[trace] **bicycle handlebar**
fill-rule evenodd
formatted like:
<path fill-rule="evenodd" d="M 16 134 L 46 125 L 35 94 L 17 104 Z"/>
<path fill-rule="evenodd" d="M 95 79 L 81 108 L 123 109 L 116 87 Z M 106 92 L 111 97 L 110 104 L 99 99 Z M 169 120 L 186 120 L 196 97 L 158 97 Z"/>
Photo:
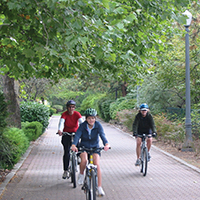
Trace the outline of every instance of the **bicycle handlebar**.
<path fill-rule="evenodd" d="M 104 147 L 90 148 L 83 147 L 79 147 L 79 150 L 82 152 L 86 151 L 87 153 L 91 153 L 89 154 L 96 152 L 94 151 L 100 152 L 105 149 L 104 148 Z M 111 147 L 108 148 L 111 149 Z"/>
<path fill-rule="evenodd" d="M 70 133 L 68 132 L 62 132 L 63 137 L 65 135 L 74 136 L 75 134 L 75 132 Z M 59 132 L 55 133 L 58 134 L 58 133 Z"/>

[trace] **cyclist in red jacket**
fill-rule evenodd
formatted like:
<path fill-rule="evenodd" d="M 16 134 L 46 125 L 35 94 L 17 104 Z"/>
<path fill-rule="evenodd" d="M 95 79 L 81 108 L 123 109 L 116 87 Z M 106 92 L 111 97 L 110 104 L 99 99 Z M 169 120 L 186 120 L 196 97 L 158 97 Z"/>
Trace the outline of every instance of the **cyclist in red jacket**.
<path fill-rule="evenodd" d="M 81 114 L 79 112 L 75 111 L 76 103 L 75 101 L 71 100 L 66 103 L 67 111 L 63 112 L 60 119 L 58 129 L 58 134 L 63 137 L 62 138 L 61 142 L 63 146 L 64 150 L 63 161 L 63 166 L 64 172 L 62 178 L 65 179 L 68 177 L 69 177 L 68 170 L 70 155 L 71 140 L 71 136 L 67 135 L 62 135 L 62 132 L 66 132 L 71 133 L 76 132 L 79 126 L 83 121 Z"/>

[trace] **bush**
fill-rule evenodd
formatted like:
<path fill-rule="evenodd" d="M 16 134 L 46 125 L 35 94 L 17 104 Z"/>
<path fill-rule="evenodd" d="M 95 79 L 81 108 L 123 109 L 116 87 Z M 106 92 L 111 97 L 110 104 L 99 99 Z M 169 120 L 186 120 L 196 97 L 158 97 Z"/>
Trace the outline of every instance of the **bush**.
<path fill-rule="evenodd" d="M 121 123 L 127 127 L 129 131 L 132 131 L 132 128 L 133 122 L 137 113 L 138 113 L 138 110 L 134 109 L 129 109 L 131 110 L 126 110 L 118 111 L 116 115 L 116 117 L 117 121 Z"/>
<path fill-rule="evenodd" d="M 52 108 L 55 109 L 56 109 L 56 113 L 64 111 L 63 110 L 63 106 L 61 105 L 53 105 Z"/>
<path fill-rule="evenodd" d="M 46 106 L 42 104 L 40 104 L 36 102 L 22 102 L 20 106 L 21 118 L 21 122 L 27 122 L 25 121 L 31 122 L 35 121 L 40 122 L 43 126 L 42 133 L 46 129 L 49 123 L 49 108 Z"/>
<path fill-rule="evenodd" d="M 48 115 L 51 116 L 56 113 L 57 113 L 57 110 L 54 108 L 50 107 L 49 110 L 50 114 Z"/>
<path fill-rule="evenodd" d="M 2 161 L 2 166 L 7 168 L 10 169 L 18 162 L 21 157 L 26 151 L 29 146 L 29 142 L 22 129 L 14 128 L 5 128 L 3 134 L 5 147 L 9 145 L 9 152 L 6 156 L 5 153 L 1 159 L 3 162 Z"/>
<path fill-rule="evenodd" d="M 169 142 L 169 143 L 173 142 L 176 144 L 174 145 L 179 145 L 184 142 L 185 136 L 185 129 L 183 124 L 179 122 L 173 122 L 167 119 L 163 113 L 162 114 L 154 116 L 154 120 L 156 125 L 157 133 L 157 138 L 165 142 Z"/>
<path fill-rule="evenodd" d="M 34 122 L 22 122 L 22 128 L 29 141 L 33 141 L 37 139 L 42 133 L 42 129 L 43 127 L 41 123 L 36 121 Z"/>
<path fill-rule="evenodd" d="M 110 111 L 110 104 L 114 101 L 112 100 L 107 100 L 103 102 L 101 106 L 104 120 L 107 122 L 109 122 L 110 118 L 111 120 Z"/>
<path fill-rule="evenodd" d="M 120 97 L 122 98 L 118 98 L 115 102 L 111 103 L 110 108 L 110 115 L 112 119 L 116 119 L 116 115 L 118 111 L 124 110 L 127 109 L 131 109 L 135 108 L 137 101 L 136 99 L 127 99 L 124 97 Z"/>
<path fill-rule="evenodd" d="M 105 96 L 105 94 L 100 93 L 96 93 L 94 94 L 90 94 L 82 101 L 81 108 L 81 113 L 84 113 L 86 109 L 91 108 L 93 108 L 97 110 L 98 115 L 99 115 L 97 105 L 98 98 L 99 99 L 103 96 Z"/>
<path fill-rule="evenodd" d="M 0 145 L 0 169 L 7 169 L 7 168 L 11 169 L 13 165 L 12 160 L 12 156 L 13 148 L 11 144 L 11 140 L 6 137 L 2 135 L 0 135 L 0 142 L 1 140 Z"/>
<path fill-rule="evenodd" d="M 195 137 L 200 139 L 200 133 L 199 129 L 200 123 L 200 110 L 199 110 L 195 109 L 197 110 L 192 110 L 191 115 L 192 130 L 192 133 Z"/>

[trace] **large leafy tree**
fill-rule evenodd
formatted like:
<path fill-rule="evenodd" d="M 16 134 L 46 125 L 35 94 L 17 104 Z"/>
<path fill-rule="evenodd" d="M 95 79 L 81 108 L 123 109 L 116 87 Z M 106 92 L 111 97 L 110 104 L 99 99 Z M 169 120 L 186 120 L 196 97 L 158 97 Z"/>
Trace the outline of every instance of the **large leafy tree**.
<path fill-rule="evenodd" d="M 166 36 L 170 35 L 172 30 L 169 23 L 172 17 L 176 17 L 177 9 L 181 9 L 189 2 L 186 0 L 171 0 L 167 1 L 161 0 L 156 1 L 152 0 L 147 1 L 121 0 L 95 0 L 90 1 L 86 0 L 17 0 L 2 0 L 0 4 L 1 8 L 0 19 L 1 19 L 0 30 L 0 47 L 1 51 L 0 58 L 0 69 L 1 73 L 5 74 L 5 81 L 4 92 L 7 98 L 11 97 L 11 93 L 7 93 L 12 87 L 14 91 L 14 79 L 27 78 L 34 76 L 40 78 L 45 77 L 57 80 L 63 77 L 71 77 L 78 73 L 80 77 L 90 76 L 94 73 L 98 73 L 102 76 L 106 76 L 111 73 L 115 78 L 125 81 L 131 79 L 137 82 L 141 73 L 143 73 L 147 70 L 151 60 L 157 55 L 153 54 L 155 50 L 164 51 L 167 46 Z M 13 83 L 11 88 L 7 90 L 7 84 Z M 15 99 L 17 95 L 9 100 Z"/>

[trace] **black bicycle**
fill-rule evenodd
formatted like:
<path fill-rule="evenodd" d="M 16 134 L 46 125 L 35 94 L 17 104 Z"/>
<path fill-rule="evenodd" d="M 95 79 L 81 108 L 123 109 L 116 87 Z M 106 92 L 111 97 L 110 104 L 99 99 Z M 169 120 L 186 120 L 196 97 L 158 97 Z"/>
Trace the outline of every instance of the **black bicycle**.
<path fill-rule="evenodd" d="M 71 176 L 71 183 L 73 183 L 73 188 L 76 188 L 76 175 L 78 163 L 77 152 L 75 152 L 71 150 L 70 151 L 70 158 L 68 170 L 69 176 L 67 178 L 69 179 Z M 71 136 L 71 142 L 73 142 L 73 140 L 75 133 L 73 132 L 74 133 L 63 132 L 62 135 L 67 135 Z"/>
<path fill-rule="evenodd" d="M 147 172 L 148 160 L 148 150 L 146 144 L 146 134 L 143 134 L 141 138 L 142 139 L 141 150 L 140 161 L 141 159 L 141 171 L 139 172 L 143 173 L 143 176 L 146 176 Z"/>
<path fill-rule="evenodd" d="M 82 152 L 87 152 L 88 154 L 88 162 L 86 167 L 86 171 L 84 181 L 84 183 L 82 187 L 82 191 L 83 189 L 86 195 L 86 200 L 96 200 L 97 192 L 98 183 L 97 178 L 97 166 L 93 164 L 93 153 L 96 152 L 101 152 L 104 148 L 105 147 L 92 148 L 88 148 L 82 147 L 78 149 Z"/>

